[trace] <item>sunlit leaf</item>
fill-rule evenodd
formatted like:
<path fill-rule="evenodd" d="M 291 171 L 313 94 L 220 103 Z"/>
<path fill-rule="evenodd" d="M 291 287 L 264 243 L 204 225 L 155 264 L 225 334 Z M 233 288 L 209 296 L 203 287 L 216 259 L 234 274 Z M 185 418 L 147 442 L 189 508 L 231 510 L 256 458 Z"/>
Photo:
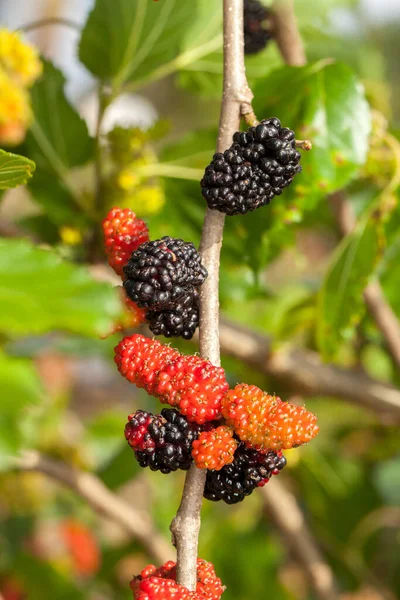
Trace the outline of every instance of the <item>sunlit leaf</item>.
<path fill-rule="evenodd" d="M 0 241 L 0 330 L 10 335 L 25 335 L 29 333 L 41 333 L 57 329 L 62 329 L 90 336 L 97 336 L 109 331 L 120 310 L 118 298 L 111 285 L 94 280 L 87 269 L 64 261 L 52 251 L 36 248 L 26 241 L 9 239 Z"/>
<path fill-rule="evenodd" d="M 107 0 L 97 0 L 82 33 L 79 49 L 80 59 L 93 74 L 104 80 L 112 80 L 116 88 L 125 82 L 150 79 L 156 69 L 160 69 L 175 58 L 178 53 L 179 45 L 193 17 L 193 4 L 179 0 L 165 0 L 157 3 L 152 0 L 116 0 L 111 3 Z"/>
<path fill-rule="evenodd" d="M 28 158 L 0 150 L 0 190 L 4 190 L 15 187 L 19 185 L 24 184 L 31 178 L 35 169 L 35 163 Z"/>

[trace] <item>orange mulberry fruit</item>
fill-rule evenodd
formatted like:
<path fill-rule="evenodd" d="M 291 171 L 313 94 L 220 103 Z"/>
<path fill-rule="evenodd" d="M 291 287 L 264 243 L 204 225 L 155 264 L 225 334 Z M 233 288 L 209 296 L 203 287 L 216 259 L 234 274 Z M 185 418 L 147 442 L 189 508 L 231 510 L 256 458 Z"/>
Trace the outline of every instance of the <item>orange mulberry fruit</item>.
<path fill-rule="evenodd" d="M 272 449 L 276 451 L 293 448 L 308 442 L 317 435 L 319 429 L 315 415 L 307 411 L 304 407 L 282 401 L 279 397 L 270 395 L 253 385 L 240 384 L 226 394 L 222 402 L 222 413 L 228 424 L 232 426 L 239 438 L 260 450 Z"/>
<path fill-rule="evenodd" d="M 192 446 L 192 455 L 196 466 L 200 469 L 220 470 L 224 466 L 233 462 L 234 458 L 234 454 L 237 447 L 237 442 L 233 437 L 233 429 L 227 426 L 223 425 L 209 431 L 205 431 L 200 434 L 197 440 L 193 441 Z"/>

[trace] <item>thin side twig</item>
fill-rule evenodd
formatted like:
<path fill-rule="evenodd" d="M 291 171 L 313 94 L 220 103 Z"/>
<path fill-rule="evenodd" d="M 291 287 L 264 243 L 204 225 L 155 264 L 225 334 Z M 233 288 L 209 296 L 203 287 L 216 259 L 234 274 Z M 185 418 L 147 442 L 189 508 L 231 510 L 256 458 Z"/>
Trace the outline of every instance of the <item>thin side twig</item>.
<path fill-rule="evenodd" d="M 265 508 L 278 528 L 293 556 L 301 566 L 317 596 L 321 600 L 336 600 L 338 596 L 334 580 L 333 572 L 324 559 L 312 534 L 306 522 L 304 515 L 297 502 L 295 497 L 282 482 L 274 478 L 274 480 L 265 486 L 262 490 Z"/>
<path fill-rule="evenodd" d="M 383 335 L 390 353 L 396 365 L 400 368 L 400 323 L 396 315 L 386 300 L 381 286 L 378 281 L 373 281 L 364 289 L 364 300 L 368 311 L 374 320 L 377 326 Z M 352 232 L 356 226 L 356 218 L 352 207 L 342 191 L 334 193 L 330 196 L 330 200 L 333 211 L 341 233 L 344 237 Z"/>
<path fill-rule="evenodd" d="M 156 562 L 161 564 L 174 557 L 169 542 L 155 528 L 148 514 L 136 510 L 123 500 L 119 498 L 104 485 L 102 481 L 93 474 L 76 469 L 63 462 L 49 458 L 35 451 L 29 451 L 15 461 L 15 467 L 22 471 L 38 471 L 61 483 L 75 492 L 81 497 L 96 511 L 118 523 L 128 532 L 141 543 L 143 547 Z"/>
<path fill-rule="evenodd" d="M 244 61 L 243 20 L 243 0 L 223 0 L 224 42 L 224 79 L 217 151 L 223 151 L 229 147 L 232 142 L 233 133 L 238 130 L 241 113 L 252 113 L 251 106 L 252 95 L 246 81 Z M 225 216 L 218 212 L 207 209 L 203 227 L 200 251 L 204 265 L 208 272 L 208 278 L 201 288 L 200 301 L 200 352 L 203 357 L 207 358 L 215 365 L 220 366 L 219 327 L 219 266 Z M 187 475 L 180 506 L 176 516 L 171 524 L 171 530 L 177 550 L 177 581 L 191 590 L 196 590 L 196 567 L 201 507 L 206 475 L 206 471 L 192 466 Z"/>
<path fill-rule="evenodd" d="M 277 45 L 284 60 L 288 65 L 295 66 L 302 66 L 306 64 L 306 57 L 303 42 L 298 29 L 293 0 L 277 0 L 272 8 L 271 22 L 272 32 Z"/>

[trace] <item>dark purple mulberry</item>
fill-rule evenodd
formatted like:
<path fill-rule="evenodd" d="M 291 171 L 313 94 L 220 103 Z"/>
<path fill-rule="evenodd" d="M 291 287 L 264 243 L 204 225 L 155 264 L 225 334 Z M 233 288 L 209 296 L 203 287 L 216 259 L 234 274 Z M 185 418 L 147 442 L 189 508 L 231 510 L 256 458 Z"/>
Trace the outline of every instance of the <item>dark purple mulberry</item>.
<path fill-rule="evenodd" d="M 204 498 L 214 501 L 222 500 L 229 504 L 234 504 L 241 501 L 247 496 L 251 494 L 257 487 L 261 487 L 267 483 L 271 476 L 279 473 L 282 468 L 286 465 L 286 460 L 281 452 L 270 451 L 262 453 L 252 448 L 248 448 L 241 442 L 236 449 L 233 463 L 226 465 L 218 471 L 207 471 L 207 475 L 204 493 Z"/>
<path fill-rule="evenodd" d="M 294 132 L 288 128 L 282 127 L 278 118 L 270 118 L 251 128 L 246 132 L 236 132 L 233 137 L 233 144 L 223 153 L 215 153 L 212 161 L 207 167 L 201 183 L 202 193 L 209 207 L 229 215 L 244 214 L 265 205 L 269 204 L 275 195 L 280 195 L 285 187 L 290 184 L 296 173 L 302 172 L 299 163 L 301 156 L 296 149 Z"/>

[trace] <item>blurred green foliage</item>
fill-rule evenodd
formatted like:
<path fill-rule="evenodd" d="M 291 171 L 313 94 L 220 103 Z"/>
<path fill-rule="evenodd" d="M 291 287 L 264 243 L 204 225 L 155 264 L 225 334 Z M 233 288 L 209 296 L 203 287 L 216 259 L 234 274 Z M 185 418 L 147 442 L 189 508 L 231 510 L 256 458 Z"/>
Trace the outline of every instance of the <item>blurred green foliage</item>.
<path fill-rule="evenodd" d="M 0 190 L 24 184 L 33 210 L 26 212 L 18 190 L 2 195 L 4 203 L 13 207 L 15 233 L 0 240 L 0 384 L 3 402 L 0 418 L 0 589 L 5 599 L 129 598 L 129 578 L 152 560 L 138 544 L 93 515 L 82 499 L 37 474 L 13 471 L 13 457 L 30 447 L 97 474 L 112 490 L 120 491 L 139 508 L 147 508 L 165 536 L 182 494 L 183 473 L 165 475 L 141 471 L 123 437 L 125 415 L 137 408 L 159 410 L 156 402 L 120 379 L 112 364 L 112 349 L 122 334 L 99 340 L 116 324 L 122 310 L 112 283 L 101 281 L 107 272 L 101 246 L 101 221 L 121 189 L 121 202 L 142 207 L 153 239 L 169 234 L 199 243 L 204 210 L 198 182 L 214 151 L 222 82 L 221 4 L 212 0 L 96 0 L 79 39 L 79 59 L 99 81 L 99 100 L 107 110 L 122 92 L 135 91 L 164 104 L 160 121 L 147 131 L 119 127 L 93 140 L 83 119 L 64 94 L 65 76 L 49 62 L 31 91 L 34 121 L 24 143 L 12 154 L 0 151 Z M 366 22 L 359 0 L 298 0 L 296 8 L 310 63 L 302 68 L 285 67 L 273 42 L 260 54 L 246 59 L 247 73 L 255 95 L 254 105 L 258 118 L 277 116 L 301 138 L 312 139 L 313 150 L 302 157 L 303 173 L 269 206 L 242 217 L 227 218 L 222 255 L 220 293 L 222 314 L 272 337 L 274 349 L 289 345 L 319 352 L 323 360 L 368 373 L 378 380 L 400 386 L 400 376 L 377 326 L 365 310 L 361 294 L 367 282 L 379 278 L 389 304 L 400 315 L 400 211 L 398 201 L 400 157 L 398 98 L 400 45 L 391 27 Z M 332 397 L 307 397 L 307 407 L 318 415 L 321 433 L 309 447 L 288 452 L 288 467 L 281 477 L 295 494 L 327 563 L 332 567 L 344 600 L 364 600 L 372 588 L 377 598 L 400 596 L 399 508 L 400 498 L 400 447 L 397 423 Z M 204 503 L 200 555 L 213 562 L 227 589 L 224 600 L 264 598 L 309 600 L 316 595 L 263 508 L 261 494 L 256 492 L 239 506 Z M 44 551 L 39 532 L 54 530 L 71 517 L 84 526 L 101 551 L 101 565 L 84 574 L 60 532 Z M 238 361 L 222 357 L 230 383 L 245 380 L 288 398 L 293 390 Z M 342 189 L 357 215 L 357 228 L 341 241 L 327 195 Z M 104 188 L 95 189 L 93 173 L 100 154 Z M 358 26 L 351 33 L 341 28 L 339 16 Z M 173 342 L 187 353 L 196 350 L 190 343 Z M 186 119 L 180 117 L 177 99 L 185 105 Z"/>

